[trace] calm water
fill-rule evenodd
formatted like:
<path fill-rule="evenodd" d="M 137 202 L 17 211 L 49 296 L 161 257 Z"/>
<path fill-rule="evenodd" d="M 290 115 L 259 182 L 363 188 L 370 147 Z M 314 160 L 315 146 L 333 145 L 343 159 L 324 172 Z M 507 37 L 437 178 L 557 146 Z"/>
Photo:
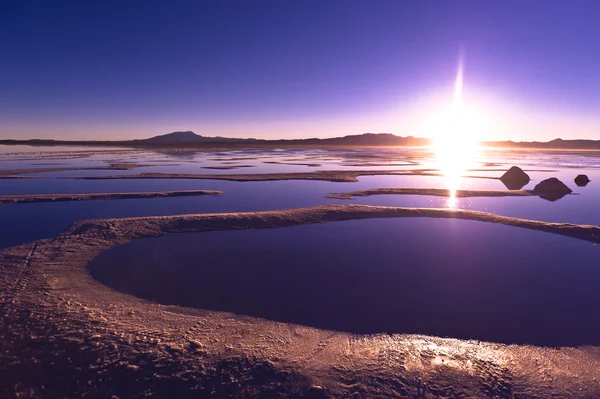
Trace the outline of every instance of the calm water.
<path fill-rule="evenodd" d="M 94 275 L 110 287 L 156 301 L 227 311 L 324 328 L 358 333 L 403 332 L 541 345 L 600 344 L 600 320 L 595 315 L 600 303 L 596 288 L 600 286 L 600 247 L 582 241 L 511 227 L 458 220 L 410 219 L 357 221 L 281 229 L 186 234 L 139 240 L 104 253 L 90 266 Z M 47 203 L 0 206 L 0 249 L 56 235 L 78 219 L 267 210 L 352 202 L 373 205 L 464 208 L 537 220 L 600 225 L 597 203 L 600 196 L 600 154 L 579 152 L 488 151 L 474 161 L 469 176 L 497 177 L 514 164 L 526 169 L 533 180 L 523 189 L 531 189 L 541 180 L 557 176 L 575 192 L 553 203 L 536 197 L 516 198 L 452 198 L 388 195 L 344 201 L 325 199 L 331 193 L 386 187 L 448 188 L 448 180 L 441 176 L 365 176 L 353 183 L 308 181 L 239 182 L 212 180 L 80 180 L 72 177 L 133 174 L 146 172 L 227 174 L 242 173 L 304 172 L 345 169 L 437 169 L 436 156 L 425 149 L 380 149 L 340 150 L 294 149 L 215 152 L 157 152 L 122 149 L 0 147 L 0 170 L 50 168 L 103 168 L 115 163 L 136 163 L 134 170 L 71 170 L 31 173 L 31 179 L 0 179 L 0 194 L 157 191 L 191 189 L 220 189 L 224 195 L 177 198 Z M 498 179 L 461 178 L 460 189 L 506 189 Z M 576 187 L 572 179 L 583 172 L 593 181 L 586 187 Z M 229 170 L 208 169 L 214 166 L 246 166 Z"/>
<path fill-rule="evenodd" d="M 129 174 L 148 172 L 184 173 L 250 173 L 301 172 L 342 169 L 387 169 L 406 170 L 436 167 L 435 158 L 428 150 L 386 149 L 336 150 L 294 149 L 264 151 L 198 152 L 165 153 L 123 149 L 0 146 L 0 170 L 63 167 L 75 168 L 105 167 L 112 163 L 135 162 L 146 166 L 130 170 L 76 170 L 36 173 L 34 179 L 0 180 L 0 194 L 152 191 L 191 189 L 215 189 L 225 192 L 221 197 L 196 197 L 132 200 L 70 202 L 0 206 L 0 248 L 56 235 L 77 220 L 95 218 L 160 215 L 195 213 L 268 210 L 348 202 L 323 198 L 330 193 L 385 187 L 447 187 L 446 178 L 434 176 L 363 176 L 355 183 L 337 183 L 316 181 L 240 182 L 211 180 L 77 180 L 69 177 Z M 592 224 L 600 225 L 600 214 L 597 210 L 597 202 L 600 197 L 600 160 L 597 153 L 569 153 L 495 150 L 487 152 L 473 164 L 474 168 L 484 170 L 467 173 L 480 176 L 499 176 L 512 165 L 544 171 L 529 172 L 532 182 L 524 189 L 530 189 L 543 179 L 556 176 L 572 188 L 575 193 L 553 203 L 537 198 L 463 198 L 453 201 L 440 197 L 390 195 L 359 198 L 349 202 L 376 205 L 423 207 L 454 207 L 479 210 L 510 216 L 550 221 Z M 506 189 L 499 180 L 462 178 L 461 189 Z M 586 173 L 593 181 L 586 187 L 576 187 L 572 179 L 579 173 Z M 202 169 L 204 166 L 252 165 L 252 167 L 229 170 Z M 320 164 L 320 166 L 305 166 L 300 163 Z"/>
<path fill-rule="evenodd" d="M 89 269 L 99 281 L 115 289 L 165 304 L 175 304 L 231 312 L 274 320 L 355 333 L 418 333 L 501 342 L 559 346 L 600 344 L 599 294 L 600 276 L 600 247 L 586 242 L 541 232 L 471 221 L 417 218 L 351 221 L 275 229 L 174 234 L 156 238 L 141 239 L 105 252 L 92 262 Z"/>

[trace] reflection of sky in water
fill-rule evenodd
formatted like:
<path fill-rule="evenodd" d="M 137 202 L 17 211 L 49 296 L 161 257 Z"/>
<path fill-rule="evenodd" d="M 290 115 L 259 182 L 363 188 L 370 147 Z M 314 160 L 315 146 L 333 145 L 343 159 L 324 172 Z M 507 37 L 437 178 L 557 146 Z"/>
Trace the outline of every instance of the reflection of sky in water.
<path fill-rule="evenodd" d="M 600 319 L 580 315 L 594 315 L 600 303 L 597 288 L 600 283 L 600 271 L 596 266 L 600 248 L 587 242 L 542 232 L 495 224 L 448 219 L 408 218 L 337 222 L 284 228 L 176 234 L 134 241 L 101 254 L 91 269 L 94 276 L 110 287 L 160 302 L 220 310 L 330 329 L 361 333 L 397 332 L 417 333 L 505 342 L 556 345 L 600 344 Z"/>
<path fill-rule="evenodd" d="M 132 174 L 148 172 L 217 174 L 300 172 L 343 169 L 405 170 L 435 167 L 430 151 L 365 149 L 357 150 L 306 150 L 294 149 L 275 151 L 243 151 L 216 153 L 196 153 L 168 154 L 149 152 L 130 154 L 101 154 L 84 158 L 68 159 L 36 158 L 32 160 L 12 160 L 10 156 L 0 158 L 0 169 L 107 166 L 109 162 L 136 162 L 161 166 L 143 167 L 128 171 L 103 170 L 67 171 L 38 174 L 47 178 L 0 180 L 0 194 L 154 191 L 192 189 L 212 189 L 224 191 L 222 197 L 195 197 L 135 200 L 93 201 L 17 205 L 0 207 L 0 248 L 57 234 L 76 220 L 95 218 L 161 215 L 187 213 L 251 211 L 311 206 L 333 203 L 357 203 L 375 205 L 420 207 L 452 207 L 477 210 L 530 219 L 600 225 L 600 213 L 596 211 L 600 190 L 600 169 L 590 167 L 600 165 L 600 158 L 585 156 L 580 153 L 560 154 L 525 151 L 488 151 L 482 159 L 492 164 L 488 168 L 480 164 L 475 168 L 489 171 L 466 171 L 467 175 L 500 177 L 505 169 L 515 164 L 527 169 L 558 169 L 554 172 L 528 172 L 532 180 L 524 189 L 531 189 L 542 180 L 554 176 L 566 183 L 575 193 L 555 202 L 548 202 L 536 197 L 518 198 L 462 198 L 450 199 L 441 197 L 385 195 L 359 198 L 351 201 L 330 200 L 323 197 L 331 193 L 390 187 L 447 188 L 447 182 L 443 176 L 362 176 L 357 183 L 339 183 L 320 181 L 238 182 L 211 180 L 75 180 L 62 177 Z M 478 189 L 505 190 L 504 186 L 499 180 L 461 178 L 460 189 Z M 227 170 L 204 169 L 200 166 L 224 165 L 215 159 L 242 164 L 252 164 L 256 167 Z M 347 163 L 387 164 L 405 162 L 419 162 L 410 166 L 363 166 L 347 167 Z M 577 187 L 572 180 L 580 173 L 586 173 L 592 181 L 587 187 Z M 321 167 L 269 164 L 264 161 L 299 163 L 321 163 Z M 550 162 L 558 157 L 561 165 L 589 165 L 586 169 L 554 165 Z M 246 158 L 259 156 L 257 160 L 247 159 L 231 161 L 231 158 Z M 61 165 L 32 165 L 37 163 L 60 163 Z"/>

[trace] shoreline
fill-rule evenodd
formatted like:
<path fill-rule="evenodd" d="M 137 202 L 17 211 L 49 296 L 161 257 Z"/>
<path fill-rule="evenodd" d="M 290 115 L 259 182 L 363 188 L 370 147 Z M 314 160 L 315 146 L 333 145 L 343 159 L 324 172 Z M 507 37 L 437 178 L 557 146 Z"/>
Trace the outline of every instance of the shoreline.
<path fill-rule="evenodd" d="M 244 174 L 196 174 L 174 173 L 144 173 L 124 175 L 64 177 L 65 178 L 88 180 L 150 179 L 196 179 L 223 180 L 243 182 L 256 181 L 310 180 L 316 180 L 334 182 L 358 182 L 358 177 L 363 176 L 399 175 L 402 176 L 444 176 L 435 169 L 418 169 L 416 170 L 343 170 L 296 172 Z M 463 176 L 467 178 L 498 179 L 500 177 L 481 176 Z"/>
<path fill-rule="evenodd" d="M 222 195 L 223 193 L 217 190 L 178 190 L 176 191 L 133 192 L 103 193 L 85 193 L 63 194 L 36 194 L 0 195 L 0 206 L 5 205 L 27 203 L 54 202 L 74 201 L 97 200 L 141 199 L 190 196 L 213 195 Z"/>
<path fill-rule="evenodd" d="M 548 232 L 600 243 L 600 227 L 543 222 L 499 216 L 483 212 L 445 209 L 376 207 L 363 205 L 327 205 L 318 207 L 259 212 L 207 214 L 78 221 L 60 235 L 0 251 L 0 339 L 6 349 L 0 355 L 0 395 L 14 396 L 15 385 L 49 396 L 60 396 L 60 388 L 68 383 L 74 396 L 86 393 L 96 396 L 136 396 L 147 390 L 150 383 L 157 394 L 179 393 L 180 397 L 208 396 L 212 389 L 218 394 L 250 397 L 271 396 L 324 397 L 381 397 L 424 396 L 433 398 L 453 396 L 487 397 L 514 395 L 577 397 L 600 395 L 600 370 L 588 366 L 600 360 L 600 347 L 552 348 L 501 344 L 417 335 L 393 334 L 359 335 L 323 330 L 227 313 L 157 304 L 111 290 L 93 279 L 87 269 L 88 263 L 104 250 L 141 238 L 177 233 L 256 228 L 273 228 L 358 219 L 416 217 L 454 218 L 496 223 Z M 117 386 L 103 381 L 112 379 L 127 382 Z M 546 384 L 550 375 L 554 384 Z"/>
<path fill-rule="evenodd" d="M 130 163 L 110 163 L 106 166 L 86 167 L 63 167 L 41 168 L 19 169 L 0 170 L 0 178 L 18 178 L 23 175 L 33 175 L 41 173 L 46 173 L 70 171 L 114 170 L 123 171 L 130 171 L 140 167 L 161 166 L 161 165 Z M 41 176 L 24 176 L 27 177 L 38 178 Z"/>
<path fill-rule="evenodd" d="M 351 200 L 357 197 L 365 197 L 377 195 L 421 195 L 430 196 L 453 197 L 524 197 L 537 196 L 533 191 L 527 190 L 471 190 L 469 189 L 457 190 L 453 193 L 450 189 L 427 188 L 375 188 L 364 190 L 329 194 L 324 198 L 342 200 Z"/>

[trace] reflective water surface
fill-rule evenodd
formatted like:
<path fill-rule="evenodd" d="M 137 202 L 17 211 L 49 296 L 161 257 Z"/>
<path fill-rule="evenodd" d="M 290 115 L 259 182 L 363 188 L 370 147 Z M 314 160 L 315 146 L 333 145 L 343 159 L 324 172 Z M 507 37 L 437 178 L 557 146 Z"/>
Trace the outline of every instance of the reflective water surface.
<path fill-rule="evenodd" d="M 238 182 L 214 180 L 82 180 L 69 177 L 117 175 L 152 172 L 221 174 L 295 172 L 309 172 L 321 170 L 430 170 L 435 174 L 440 165 L 433 152 L 426 149 L 304 149 L 243 150 L 214 152 L 166 151 L 148 151 L 124 149 L 53 147 L 0 146 L 0 172 L 11 169 L 68 168 L 104 168 L 112 164 L 127 163 L 137 167 L 130 170 L 66 170 L 19 175 L 25 179 L 0 179 L 0 194 L 157 191 L 191 189 L 213 189 L 225 192 L 221 197 L 199 197 L 30 204 L 0 206 L 0 248 L 56 235 L 78 219 L 162 215 L 190 213 L 250 211 L 302 207 L 342 202 L 324 198 L 328 193 L 387 187 L 447 188 L 448 180 L 443 176 L 362 176 L 354 183 L 315 181 Z M 526 170 L 533 180 L 523 188 L 529 190 L 546 178 L 557 177 L 572 189 L 574 193 L 554 202 L 549 202 L 536 197 L 524 198 L 446 198 L 422 196 L 385 195 L 358 198 L 349 202 L 376 205 L 423 207 L 448 207 L 480 210 L 508 216 L 549 221 L 600 225 L 600 214 L 597 210 L 597 200 L 600 196 L 600 154 L 596 152 L 486 150 L 472 163 L 473 170 L 464 173 L 479 178 L 463 177 L 458 183 L 461 189 L 479 189 L 506 190 L 499 180 L 482 177 L 500 177 L 510 166 L 517 165 Z M 572 180 L 581 173 L 587 174 L 592 181 L 586 187 L 578 187 Z M 202 168 L 239 165 L 251 167 L 223 170 Z"/>
<path fill-rule="evenodd" d="M 600 247 L 586 242 L 545 233 L 472 221 L 418 218 L 414 219 L 383 219 L 341 222 L 276 229 L 190 233 L 138 240 L 102 253 L 89 266 L 92 275 L 110 288 L 165 304 L 174 304 L 223 311 L 328 329 L 358 333 L 417 333 L 500 342 L 558 346 L 600 344 L 600 319 L 597 315 L 600 299 L 597 289 L 600 284 Z"/>

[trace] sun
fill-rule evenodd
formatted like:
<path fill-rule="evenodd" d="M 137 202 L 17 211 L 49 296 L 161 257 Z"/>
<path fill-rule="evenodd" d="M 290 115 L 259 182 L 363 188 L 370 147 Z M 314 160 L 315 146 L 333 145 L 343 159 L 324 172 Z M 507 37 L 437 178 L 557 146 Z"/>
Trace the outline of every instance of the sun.
<path fill-rule="evenodd" d="M 485 121 L 484 114 L 466 103 L 463 99 L 463 70 L 461 62 L 459 66 L 455 82 L 453 102 L 444 108 L 428 115 L 429 134 L 432 138 L 432 149 L 435 156 L 436 166 L 446 178 L 451 197 L 455 197 L 456 192 L 459 188 L 461 178 L 469 168 L 474 166 L 479 155 L 481 138 L 485 130 Z"/>
<path fill-rule="evenodd" d="M 446 177 L 448 187 L 453 197 L 459 188 L 460 180 L 467 170 L 475 165 L 478 156 L 480 151 L 480 124 L 477 115 L 470 112 L 467 108 L 454 106 L 448 110 L 441 112 L 436 118 L 437 122 L 436 133 L 433 139 L 432 148 L 434 152 L 436 164 L 442 174 Z"/>

